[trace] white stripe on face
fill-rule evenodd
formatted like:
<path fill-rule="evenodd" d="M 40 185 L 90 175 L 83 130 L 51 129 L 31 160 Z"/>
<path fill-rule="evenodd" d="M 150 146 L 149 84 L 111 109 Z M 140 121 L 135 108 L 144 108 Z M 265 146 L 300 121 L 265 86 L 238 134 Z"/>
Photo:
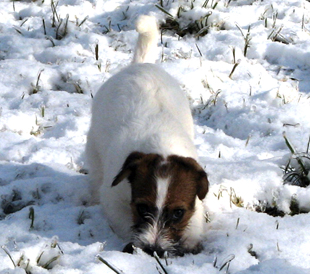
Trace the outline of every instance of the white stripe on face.
<path fill-rule="evenodd" d="M 158 219 L 165 205 L 166 200 L 168 192 L 169 184 L 170 181 L 169 178 L 157 178 L 157 193 L 156 202 L 156 206 L 158 210 L 158 214 L 157 219 Z"/>
<path fill-rule="evenodd" d="M 168 192 L 169 184 L 169 178 L 157 178 L 157 189 L 156 206 L 157 210 L 156 214 L 153 218 L 153 222 L 149 225 L 143 233 L 143 234 L 139 236 L 141 242 L 143 242 L 152 245 L 156 244 L 164 248 L 170 245 L 169 244 L 165 238 L 165 233 L 163 233 L 163 228 L 162 226 L 163 220 L 160 220 L 165 204 Z"/>

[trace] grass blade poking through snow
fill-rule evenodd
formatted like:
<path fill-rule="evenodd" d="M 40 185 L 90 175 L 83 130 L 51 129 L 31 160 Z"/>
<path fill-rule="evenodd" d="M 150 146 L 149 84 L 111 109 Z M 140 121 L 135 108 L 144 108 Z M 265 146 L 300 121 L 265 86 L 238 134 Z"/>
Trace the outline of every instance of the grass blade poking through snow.
<path fill-rule="evenodd" d="M 287 138 L 286 134 L 287 133 L 283 132 L 283 136 L 285 140 L 285 142 L 287 146 L 290 150 L 292 154 L 295 154 L 295 150 L 293 146 L 289 141 Z"/>
<path fill-rule="evenodd" d="M 244 57 L 246 57 L 248 48 L 250 47 L 250 43 L 251 39 L 252 39 L 250 35 L 251 25 L 249 25 L 247 32 L 247 33 L 245 36 L 241 28 L 237 23 L 236 25 L 237 27 L 241 33 L 245 42 L 244 49 Z"/>
<path fill-rule="evenodd" d="M 99 44 L 100 43 L 96 42 L 95 49 L 95 57 L 97 65 L 98 68 L 101 73 L 101 63 L 99 59 Z"/>
<path fill-rule="evenodd" d="M 51 264 L 56 261 L 60 258 L 60 255 L 56 256 L 52 258 L 43 265 L 42 264 L 42 268 L 49 269 L 51 269 Z"/>
<path fill-rule="evenodd" d="M 37 265 L 43 268 L 47 269 L 51 269 L 57 264 L 57 260 L 63 255 L 63 252 L 58 243 L 58 238 L 54 236 L 51 242 L 52 243 L 47 244 L 39 255 L 36 261 Z"/>
<path fill-rule="evenodd" d="M 32 83 L 31 82 L 32 89 L 30 93 L 31 94 L 35 94 L 39 92 L 41 88 L 41 86 L 39 84 L 40 79 L 41 75 L 44 70 L 45 69 L 41 69 L 38 74 L 36 83 L 35 85 Z"/>
<path fill-rule="evenodd" d="M 306 154 L 310 153 L 309 152 L 310 139 L 310 135 L 308 141 L 307 145 Z"/>
<path fill-rule="evenodd" d="M 109 263 L 99 255 L 97 255 L 96 258 L 107 266 L 113 271 L 118 274 L 122 274 L 123 272 L 119 270 L 118 270 Z"/>
<path fill-rule="evenodd" d="M 34 228 L 34 222 L 35 216 L 33 207 L 30 207 L 29 210 L 29 219 L 31 219 L 30 230 Z"/>
<path fill-rule="evenodd" d="M 174 19 L 173 15 L 172 15 L 162 7 L 158 5 L 155 5 L 156 9 L 157 8 L 170 17 Z"/>
<path fill-rule="evenodd" d="M 309 171 L 309 167 L 306 167 L 306 166 L 302 158 L 310 159 L 310 157 L 308 153 L 309 149 L 309 147 L 310 137 L 307 145 L 307 149 L 306 153 L 303 154 L 297 153 L 295 149 L 288 139 L 284 131 L 283 136 L 283 137 L 287 146 L 291 152 L 292 154 L 291 158 L 288 163 L 284 170 L 285 174 L 283 180 L 284 178 L 284 183 L 286 183 L 296 185 L 303 187 L 307 187 L 310 183 L 310 181 L 308 177 Z M 292 158 L 296 160 L 300 168 L 296 171 L 294 167 L 291 167 L 291 160 Z"/>
<path fill-rule="evenodd" d="M 296 154 L 296 151 L 295 150 L 287 138 L 285 133 L 283 133 L 283 136 L 285 140 L 286 144 L 290 150 L 291 150 L 292 154 Z M 302 170 L 305 175 L 308 175 L 308 172 L 304 165 L 302 160 L 298 157 L 296 157 L 296 159 Z"/>
<path fill-rule="evenodd" d="M 165 274 L 169 274 L 168 273 L 160 261 L 160 260 L 155 250 L 153 254 L 153 255 L 159 265 L 164 272 Z"/>
<path fill-rule="evenodd" d="M 11 256 L 10 252 L 9 251 L 5 245 L 2 245 L 1 247 L 8 256 L 12 262 L 14 266 L 15 269 L 16 267 L 16 265 L 14 261 Z"/>
<path fill-rule="evenodd" d="M 86 22 L 86 20 L 90 17 L 88 15 L 80 22 L 82 23 L 77 23 L 78 27 L 79 27 Z"/>
<path fill-rule="evenodd" d="M 229 255 L 226 259 L 225 261 L 220 268 L 219 271 L 223 270 L 227 265 L 226 272 L 227 274 L 228 272 L 231 261 L 235 259 L 235 255 L 231 254 L 233 255 Z"/>
<path fill-rule="evenodd" d="M 240 63 L 240 60 L 238 60 L 234 65 L 231 72 L 229 76 L 230 79 L 232 79 L 232 76 L 235 70 Z"/>

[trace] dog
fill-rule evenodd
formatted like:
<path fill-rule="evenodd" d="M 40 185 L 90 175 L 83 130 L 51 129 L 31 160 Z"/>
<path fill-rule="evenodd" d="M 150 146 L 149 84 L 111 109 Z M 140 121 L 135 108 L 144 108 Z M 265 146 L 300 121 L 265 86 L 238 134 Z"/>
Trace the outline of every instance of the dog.
<path fill-rule="evenodd" d="M 206 227 L 206 222 L 202 200 L 206 197 L 209 187 L 207 174 L 197 162 L 198 158 L 194 142 L 193 120 L 187 97 L 181 90 L 177 81 L 161 68 L 154 64 L 156 57 L 158 30 L 155 18 L 150 16 L 140 16 L 136 25 L 139 36 L 134 56 L 133 63 L 106 81 L 97 92 L 93 100 L 91 124 L 87 138 L 86 153 L 88 161 L 90 177 L 90 191 L 93 202 L 102 204 L 104 213 L 113 231 L 119 236 L 130 243 L 122 251 L 132 253 L 134 246 L 152 255 L 155 251 L 159 257 L 167 253 L 172 256 L 181 256 L 187 253 L 198 253 L 203 248 L 201 244 Z"/>

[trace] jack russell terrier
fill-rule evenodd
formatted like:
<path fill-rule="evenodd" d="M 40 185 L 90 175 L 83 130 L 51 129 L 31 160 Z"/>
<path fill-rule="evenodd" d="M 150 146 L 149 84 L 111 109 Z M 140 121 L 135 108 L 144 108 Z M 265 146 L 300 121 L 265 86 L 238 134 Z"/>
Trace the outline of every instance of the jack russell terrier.
<path fill-rule="evenodd" d="M 112 77 L 101 86 L 93 100 L 91 125 L 88 135 L 86 150 L 90 176 L 90 189 L 93 201 L 102 204 L 105 216 L 114 232 L 129 243 L 124 249 L 125 252 L 133 252 L 133 245 L 152 255 L 155 251 L 161 257 L 165 252 L 173 256 L 181 256 L 187 253 L 199 253 L 202 248 L 201 240 L 207 226 L 202 201 L 208 192 L 209 184 L 206 173 L 197 162 L 198 157 L 194 143 L 193 119 L 187 98 L 180 88 L 178 82 L 155 63 L 158 37 L 158 27 L 154 17 L 140 15 L 136 27 L 139 37 L 135 52 L 133 63 Z"/>

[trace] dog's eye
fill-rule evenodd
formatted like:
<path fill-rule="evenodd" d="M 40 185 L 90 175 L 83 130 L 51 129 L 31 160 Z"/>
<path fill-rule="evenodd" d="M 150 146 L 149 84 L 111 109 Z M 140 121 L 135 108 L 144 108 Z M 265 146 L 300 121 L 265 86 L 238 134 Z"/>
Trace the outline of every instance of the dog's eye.
<path fill-rule="evenodd" d="M 184 215 L 185 211 L 184 209 L 175 209 L 173 212 L 172 219 L 173 221 L 177 221 L 181 220 Z"/>
<path fill-rule="evenodd" d="M 137 211 L 139 215 L 143 218 L 150 214 L 150 210 L 148 206 L 149 205 L 143 204 L 139 204 L 135 207 L 137 207 Z"/>

